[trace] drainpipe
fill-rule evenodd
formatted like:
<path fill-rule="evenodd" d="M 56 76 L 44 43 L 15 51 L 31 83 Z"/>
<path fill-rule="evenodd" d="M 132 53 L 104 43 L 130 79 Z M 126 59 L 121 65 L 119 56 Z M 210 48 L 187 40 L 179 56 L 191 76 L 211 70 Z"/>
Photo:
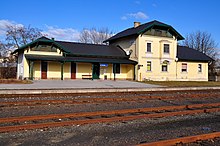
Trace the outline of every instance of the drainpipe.
<path fill-rule="evenodd" d="M 133 80 L 135 80 L 135 65 L 134 63 L 134 67 L 133 70 L 134 68 Z"/>
<path fill-rule="evenodd" d="M 64 64 L 64 62 L 61 62 L 61 80 L 63 80 L 63 74 L 64 68 L 63 70 Z"/>
<path fill-rule="evenodd" d="M 93 73 L 94 68 L 94 64 L 92 64 L 92 80 L 94 80 L 93 76 L 94 78 L 94 71 Z"/>
<path fill-rule="evenodd" d="M 113 64 L 113 68 L 114 78 L 114 82 L 116 79 L 116 64 Z"/>
<path fill-rule="evenodd" d="M 177 66 L 178 58 L 175 59 L 176 65 L 176 81 L 177 79 Z"/>
<path fill-rule="evenodd" d="M 34 62 L 32 61 L 30 61 L 29 66 L 30 67 L 29 72 L 29 76 L 30 80 L 33 80 L 33 70 Z"/>

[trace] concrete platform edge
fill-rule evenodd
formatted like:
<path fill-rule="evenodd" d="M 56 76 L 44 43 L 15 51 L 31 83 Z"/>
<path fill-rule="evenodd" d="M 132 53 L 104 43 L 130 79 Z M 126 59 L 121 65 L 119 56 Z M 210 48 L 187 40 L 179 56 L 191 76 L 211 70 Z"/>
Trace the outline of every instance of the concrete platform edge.
<path fill-rule="evenodd" d="M 162 87 L 164 88 L 113 88 L 107 89 L 109 88 L 97 89 L 86 89 L 88 88 L 82 89 L 0 89 L 0 95 L 7 94 L 51 94 L 56 93 L 54 94 L 65 93 L 97 93 L 114 92 L 135 92 L 160 91 L 176 91 L 193 90 L 220 90 L 220 87 L 184 87 L 172 88 L 168 88 Z"/>

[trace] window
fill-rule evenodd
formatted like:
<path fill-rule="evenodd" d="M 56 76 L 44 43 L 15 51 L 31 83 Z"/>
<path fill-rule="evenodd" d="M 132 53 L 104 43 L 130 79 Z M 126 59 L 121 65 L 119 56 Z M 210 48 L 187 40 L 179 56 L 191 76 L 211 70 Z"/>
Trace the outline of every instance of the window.
<path fill-rule="evenodd" d="M 151 52 L 151 43 L 147 43 L 147 52 Z"/>
<path fill-rule="evenodd" d="M 120 64 L 115 64 L 114 63 L 113 68 L 113 73 L 121 74 L 120 73 Z M 115 65 L 115 68 L 114 66 Z"/>
<path fill-rule="evenodd" d="M 187 72 L 187 63 L 182 63 L 182 72 Z"/>
<path fill-rule="evenodd" d="M 169 53 L 170 52 L 169 49 L 169 44 L 164 44 L 164 53 Z"/>
<path fill-rule="evenodd" d="M 198 64 L 198 72 L 202 72 L 202 64 Z"/>
<path fill-rule="evenodd" d="M 163 72 L 167 72 L 168 70 L 168 65 L 166 64 L 162 64 L 162 70 Z"/>
<path fill-rule="evenodd" d="M 151 61 L 147 61 L 147 71 L 151 71 Z"/>

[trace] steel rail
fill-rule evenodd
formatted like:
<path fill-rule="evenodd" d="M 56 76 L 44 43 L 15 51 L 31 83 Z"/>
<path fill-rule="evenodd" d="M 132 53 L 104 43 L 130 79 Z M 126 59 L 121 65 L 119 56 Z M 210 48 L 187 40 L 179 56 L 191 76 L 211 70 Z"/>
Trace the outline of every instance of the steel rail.
<path fill-rule="evenodd" d="M 110 98 L 83 98 L 68 100 L 61 100 L 63 99 L 55 100 L 37 100 L 19 101 L 14 101 L 4 102 L 0 102 L 0 106 L 24 106 L 39 105 L 56 104 L 62 104 L 60 103 L 69 104 L 78 104 L 95 103 L 112 102 L 119 102 L 123 101 L 126 102 L 131 101 L 129 102 L 151 99 L 172 99 L 187 98 L 188 100 L 189 96 L 193 96 L 189 98 L 207 98 L 211 96 L 213 94 L 201 94 L 195 95 L 197 94 L 189 95 L 185 94 L 187 95 L 179 95 L 178 97 L 170 96 L 151 96 L 153 95 L 145 96 L 128 97 Z"/>
<path fill-rule="evenodd" d="M 106 111 L 88 112 L 75 113 L 59 114 L 40 115 L 31 116 L 15 117 L 0 118 L 0 123 L 13 122 L 18 122 L 36 120 L 43 120 L 59 118 L 76 118 L 80 117 L 97 116 L 112 115 L 123 114 L 147 112 L 154 112 L 176 110 L 190 109 L 197 108 L 217 107 L 219 107 L 220 105 L 220 103 L 210 103 L 208 104 L 195 104 L 189 105 L 171 106 L 154 107 L 146 108 L 127 109 L 119 110 Z"/>
<path fill-rule="evenodd" d="M 161 113 L 155 114 L 141 115 L 129 116 L 121 117 L 103 118 L 94 119 L 84 120 L 78 120 L 74 121 L 74 120 L 69 121 L 57 122 L 52 122 L 36 124 L 31 124 L 15 126 L 8 126 L 0 127 L 0 132 L 8 132 L 22 130 L 26 130 L 44 128 L 55 127 L 66 126 L 81 125 L 88 124 L 103 123 L 110 122 L 127 121 L 140 119 L 147 118 L 157 118 L 174 116 L 185 115 L 190 115 L 202 113 L 206 112 L 215 112 L 220 111 L 220 108 L 215 108 L 217 109 L 207 110 L 206 111 L 202 110 L 185 111 L 177 112 Z"/>
<path fill-rule="evenodd" d="M 219 112 L 220 110 L 220 108 L 212 108 L 210 109 L 203 109 L 189 110 L 179 111 L 160 113 L 146 114 L 138 115 L 129 116 L 131 115 L 122 116 L 119 116 L 107 118 L 106 117 L 104 118 L 88 119 L 84 120 L 72 120 L 68 121 L 52 122 L 43 123 L 33 124 L 29 124 L 13 126 L 6 126 L 0 127 L 0 132 L 8 132 L 20 130 L 36 129 L 41 128 L 55 127 L 62 126 L 81 125 L 86 124 L 103 123 L 108 122 L 112 122 L 125 121 L 141 119 L 146 118 L 157 118 L 174 116 L 185 115 L 192 115 L 202 113 Z M 95 114 L 95 112 L 92 113 L 95 115 L 100 115 L 99 113 Z M 78 117 L 83 117 L 80 115 L 78 115 Z M 108 112 L 113 112 L 111 111 L 105 111 Z M 44 115 L 47 120 L 46 116 L 48 115 Z M 50 116 L 49 120 L 51 118 Z"/>
<path fill-rule="evenodd" d="M 155 142 L 147 143 L 139 144 L 136 146 L 170 146 L 178 144 L 185 144 L 195 142 L 199 140 L 200 142 L 200 140 L 204 140 L 213 139 L 217 137 L 220 137 L 220 132 L 215 132 L 211 133 L 199 135 L 184 137 L 175 139 L 165 140 Z"/>

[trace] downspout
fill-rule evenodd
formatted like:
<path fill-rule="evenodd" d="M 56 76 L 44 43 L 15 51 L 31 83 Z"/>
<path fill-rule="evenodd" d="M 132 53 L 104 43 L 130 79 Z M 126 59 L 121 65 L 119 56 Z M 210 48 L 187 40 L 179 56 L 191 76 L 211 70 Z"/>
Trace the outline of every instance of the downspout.
<path fill-rule="evenodd" d="M 63 76 L 64 66 L 64 62 L 61 62 L 61 80 L 63 80 Z"/>
<path fill-rule="evenodd" d="M 175 59 L 176 65 L 176 81 L 177 79 L 177 66 L 178 58 Z"/>
<path fill-rule="evenodd" d="M 33 80 L 33 71 L 34 63 L 31 59 L 29 62 L 29 79 L 32 80 Z"/>
<path fill-rule="evenodd" d="M 116 79 L 116 64 L 113 64 L 113 68 L 114 78 L 114 82 Z"/>
<path fill-rule="evenodd" d="M 135 80 L 135 75 L 136 77 L 135 72 L 135 65 L 134 63 L 134 67 L 133 70 L 134 68 L 133 80 Z"/>

